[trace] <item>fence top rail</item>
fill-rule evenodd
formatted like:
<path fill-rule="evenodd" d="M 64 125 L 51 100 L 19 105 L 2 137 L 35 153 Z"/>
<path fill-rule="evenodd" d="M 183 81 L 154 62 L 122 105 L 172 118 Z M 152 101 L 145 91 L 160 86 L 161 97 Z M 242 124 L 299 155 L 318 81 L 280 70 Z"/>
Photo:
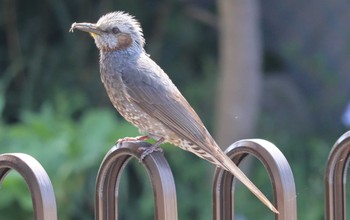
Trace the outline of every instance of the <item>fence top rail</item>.
<path fill-rule="evenodd" d="M 251 139 L 247 140 L 241 140 L 231 145 L 226 151 L 227 155 L 238 165 L 249 155 L 256 157 L 262 163 L 269 174 L 273 189 L 275 202 L 276 207 L 280 213 L 275 215 L 275 219 L 280 220 L 293 220 L 297 219 L 296 192 L 293 174 L 287 160 L 279 149 L 271 143 L 267 141 L 259 139 Z M 216 169 L 214 178 L 213 197 L 214 204 L 213 209 L 213 219 L 218 220 L 229 219 L 233 219 L 234 215 L 234 176 L 228 172 L 221 169 Z"/>
<path fill-rule="evenodd" d="M 54 193 L 52 185 L 50 180 L 46 172 L 37 160 L 30 156 L 26 154 L 20 153 L 9 153 L 7 154 L 0 154 L 0 183 L 4 180 L 7 174 L 12 170 L 17 171 L 24 179 L 31 193 L 34 211 L 34 220 L 56 220 L 57 218 L 56 202 Z"/>

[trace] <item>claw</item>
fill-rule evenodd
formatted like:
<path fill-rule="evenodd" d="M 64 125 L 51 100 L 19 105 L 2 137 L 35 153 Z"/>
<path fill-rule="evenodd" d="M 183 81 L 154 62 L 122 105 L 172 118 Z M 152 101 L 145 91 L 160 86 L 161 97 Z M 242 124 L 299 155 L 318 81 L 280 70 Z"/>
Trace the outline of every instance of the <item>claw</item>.
<path fill-rule="evenodd" d="M 149 147 L 140 147 L 139 150 L 143 152 L 140 157 L 139 162 L 141 163 L 145 157 L 152 153 L 156 151 L 163 152 L 163 150 L 164 149 L 160 148 L 160 144 L 164 142 L 165 139 L 163 137 L 161 138 L 154 144 Z"/>

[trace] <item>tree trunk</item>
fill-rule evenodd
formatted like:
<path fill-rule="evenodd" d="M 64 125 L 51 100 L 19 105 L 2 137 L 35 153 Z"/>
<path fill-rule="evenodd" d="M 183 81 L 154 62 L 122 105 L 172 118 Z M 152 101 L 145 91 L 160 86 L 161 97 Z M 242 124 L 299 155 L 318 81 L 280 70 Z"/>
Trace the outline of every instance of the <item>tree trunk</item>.
<path fill-rule="evenodd" d="M 219 62 L 221 74 L 218 83 L 218 95 L 216 129 L 216 139 L 221 147 L 225 148 L 237 140 L 244 138 L 249 138 L 253 136 L 258 114 L 262 75 L 261 72 L 261 47 L 259 21 L 259 5 L 258 1 L 252 0 L 218 0 L 219 22 L 220 27 L 219 32 L 220 36 L 219 41 L 219 48 L 220 60 Z"/>

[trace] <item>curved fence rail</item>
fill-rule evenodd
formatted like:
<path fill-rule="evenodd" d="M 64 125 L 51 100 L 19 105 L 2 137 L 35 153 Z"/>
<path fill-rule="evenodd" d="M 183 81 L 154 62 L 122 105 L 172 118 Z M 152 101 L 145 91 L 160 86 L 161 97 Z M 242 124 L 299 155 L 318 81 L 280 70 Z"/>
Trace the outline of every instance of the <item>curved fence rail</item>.
<path fill-rule="evenodd" d="M 0 154 L 0 182 L 2 182 L 6 176 L 12 169 L 16 171 L 23 177 L 27 184 L 31 193 L 33 206 L 34 210 L 34 220 L 56 220 L 57 218 L 56 203 L 53 188 L 50 180 L 47 174 L 44 169 L 37 160 L 30 156 L 25 154 L 19 153 L 14 153 L 10 154 Z"/>
<path fill-rule="evenodd" d="M 278 210 L 280 214 L 275 214 L 275 219 L 282 220 L 293 220 L 297 219 L 296 197 L 296 193 L 293 175 L 290 167 L 286 159 L 277 147 L 268 141 L 256 139 L 252 139 L 250 140 L 242 140 L 235 143 L 228 148 L 226 152 L 231 159 L 238 165 L 249 155 L 252 155 L 261 161 L 268 172 L 272 183 L 275 202 L 275 206 Z M 234 176 L 230 173 L 221 169 L 216 169 L 214 178 L 213 195 L 213 219 L 218 220 L 223 220 L 234 219 Z"/>
<path fill-rule="evenodd" d="M 132 157 L 140 159 L 142 153 L 139 149 L 141 146 L 145 148 L 150 147 L 150 144 L 145 142 L 124 142 L 122 147 L 113 147 L 106 155 L 100 167 L 98 174 L 96 186 L 96 219 L 101 220 L 114 220 L 118 219 L 117 205 L 118 199 L 119 181 L 124 167 Z M 142 162 L 150 177 L 153 187 L 155 206 L 155 219 L 160 220 L 177 220 L 177 208 L 175 184 L 171 170 L 163 154 L 156 151 L 144 158 Z"/>
<path fill-rule="evenodd" d="M 254 156 L 263 164 L 269 175 L 272 185 L 275 204 L 280 214 L 274 216 L 276 220 L 297 220 L 296 193 L 292 171 L 286 159 L 276 146 L 267 141 L 258 139 L 240 140 L 232 145 L 226 150 L 227 155 L 238 165 L 249 155 Z M 140 161 L 142 152 L 141 148 L 151 147 L 149 143 L 143 142 L 124 142 L 122 146 L 114 146 L 106 155 L 101 164 L 96 181 L 96 193 L 95 216 L 97 220 L 118 220 L 118 203 L 119 185 L 123 169 L 133 157 Z M 31 156 L 19 153 L 0 154 L 0 184 L 11 170 L 17 171 L 26 181 L 32 196 L 35 220 L 57 220 L 57 214 L 54 192 L 50 180 L 43 167 Z M 346 174 L 350 159 L 350 130 L 338 139 L 330 153 L 327 164 L 325 178 L 325 214 L 327 220 L 341 220 L 346 219 L 346 196 L 345 192 Z M 142 160 L 142 165 L 146 169 L 152 183 L 155 204 L 154 217 L 158 220 L 177 220 L 177 207 L 175 183 L 171 170 L 163 154 L 159 152 L 153 152 Z M 214 177 L 213 192 L 213 220 L 234 220 L 234 207 L 235 179 L 233 175 L 221 169 L 216 169 Z"/>
<path fill-rule="evenodd" d="M 346 219 L 346 175 L 347 169 L 349 165 L 350 145 L 350 131 L 341 136 L 337 141 L 333 147 L 330 153 L 326 167 L 325 182 L 325 214 L 327 220 L 341 220 Z"/>

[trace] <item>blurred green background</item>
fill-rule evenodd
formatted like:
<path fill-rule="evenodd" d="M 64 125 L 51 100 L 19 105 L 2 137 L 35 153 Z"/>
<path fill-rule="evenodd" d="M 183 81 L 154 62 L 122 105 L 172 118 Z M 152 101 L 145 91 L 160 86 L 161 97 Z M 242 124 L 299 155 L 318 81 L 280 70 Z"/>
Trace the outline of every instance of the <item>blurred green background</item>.
<path fill-rule="evenodd" d="M 57 199 L 59 219 L 94 219 L 94 190 L 96 174 L 104 155 L 118 138 L 138 135 L 138 131 L 119 116 L 109 102 L 99 77 L 98 52 L 90 36 L 77 31 L 73 34 L 68 31 L 73 22 L 96 22 L 101 15 L 114 10 L 124 10 L 135 16 L 142 24 L 146 40 L 146 50 L 151 56 L 169 75 L 197 111 L 204 122 L 224 148 L 236 140 L 220 136 L 218 120 L 222 106 L 217 100 L 222 96 L 221 80 L 224 73 L 221 49 L 231 45 L 223 45 L 221 35 L 226 27 L 222 25 L 226 15 L 219 6 L 223 1 L 203 0 L 94 1 L 90 0 L 34 0 L 30 1 L 10 0 L 0 0 L 0 153 L 21 152 L 31 154 L 44 166 L 52 181 Z M 241 17 L 254 16 L 257 29 L 259 75 L 255 76 L 260 86 L 253 86 L 248 89 L 257 89 L 256 116 L 251 124 L 249 132 L 238 137 L 239 139 L 257 137 L 271 141 L 281 150 L 289 161 L 294 174 L 297 189 L 298 219 L 323 219 L 324 170 L 328 154 L 333 144 L 347 129 L 347 123 L 343 116 L 350 101 L 350 61 L 350 31 L 348 27 L 350 16 L 350 3 L 344 0 L 330 1 L 273 0 L 266 2 L 246 0 L 250 5 L 244 5 L 243 1 L 232 1 L 237 10 L 242 6 Z M 173 171 L 177 188 L 179 219 L 211 219 L 211 189 L 214 166 L 190 154 L 169 145 L 165 145 L 165 154 Z M 153 219 L 153 198 L 146 174 L 136 160 L 127 168 L 122 181 L 120 219 Z M 0 219 L 33 219 L 30 195 L 20 176 L 12 172 L 2 184 L 0 192 Z M 239 185 L 236 205 L 238 217 L 242 219 L 272 219 L 273 215 L 243 187 Z M 250 176 L 264 192 L 271 194 L 271 186 L 264 170 L 258 162 L 250 162 L 248 171 Z M 231 94 L 239 101 L 225 100 L 237 106 L 243 106 L 247 90 Z M 231 25 L 242 24 L 241 31 L 245 28 L 244 19 Z M 237 84 L 251 85 L 237 77 Z M 240 127 L 244 127 L 245 120 L 236 120 Z M 235 56 L 239 56 L 247 51 L 237 51 Z M 244 10 L 252 6 L 254 10 Z M 232 36 L 233 43 L 238 39 Z"/>

